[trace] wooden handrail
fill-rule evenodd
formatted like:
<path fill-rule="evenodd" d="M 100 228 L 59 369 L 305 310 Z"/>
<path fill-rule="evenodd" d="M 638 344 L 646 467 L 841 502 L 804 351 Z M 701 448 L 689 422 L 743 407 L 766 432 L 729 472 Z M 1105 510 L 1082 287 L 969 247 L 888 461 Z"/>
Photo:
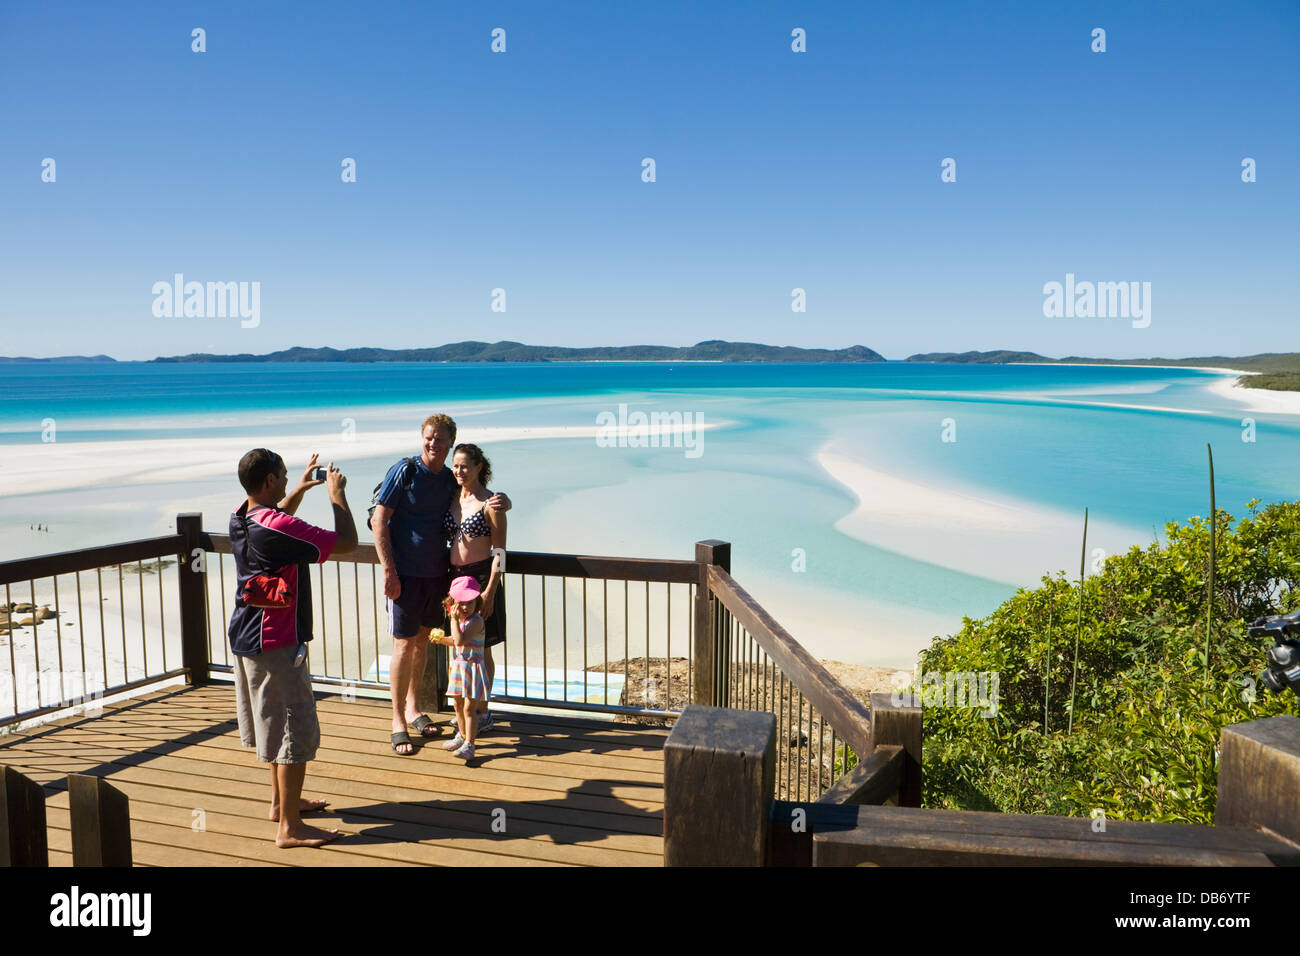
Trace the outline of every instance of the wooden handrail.
<path fill-rule="evenodd" d="M 708 568 L 708 589 L 748 632 L 776 664 L 780 670 L 822 715 L 825 720 L 855 753 L 863 757 L 873 750 L 871 712 L 834 678 L 831 674 L 725 571 L 711 564 Z"/>
<path fill-rule="evenodd" d="M 834 828 L 821 827 L 812 837 L 812 866 L 900 865 L 989 866 L 1009 865 L 1068 866 L 1093 865 L 1151 866 L 1294 866 L 1300 863 L 1300 849 L 1268 831 L 1231 827 L 1111 820 L 1098 832 L 1089 818 L 879 806 L 857 805 L 833 808 L 847 817 Z"/>
<path fill-rule="evenodd" d="M 147 564 L 157 558 L 176 557 L 183 635 L 188 615 L 191 646 L 205 639 L 201 591 L 190 590 L 190 599 L 186 600 L 186 586 L 192 584 L 186 572 L 191 560 L 191 541 L 179 524 L 177 534 L 117 543 L 29 558 L 0 562 L 0 586 L 46 579 L 54 579 L 55 602 L 58 606 L 58 576 L 73 574 L 140 562 Z M 109 687 L 97 687 L 95 697 L 109 696 L 180 677 L 194 678 L 195 672 L 190 666 L 199 655 L 191 653 L 181 666 L 158 671 L 157 666 L 140 678 Z M 4 716 L 0 721 L 7 724 L 28 720 L 69 709 L 85 702 L 83 697 L 61 698 L 57 701 Z M 4 669 L 12 680 L 17 680 L 12 656 Z M 77 638 L 84 659 L 86 634 L 79 630 Z M 163 597 L 163 582 L 160 576 L 158 583 L 161 616 Z M 58 635 L 59 621 L 46 624 Z M 79 619 L 84 606 L 79 603 L 75 613 Z M 80 582 L 76 596 L 80 602 Z M 125 659 L 122 664 L 124 672 L 128 665 Z M 177 521 L 184 521 L 187 516 L 181 515 Z M 39 662 L 38 655 L 32 666 Z"/>
<path fill-rule="evenodd" d="M 179 555 L 182 551 L 185 543 L 184 535 L 175 534 L 29 558 L 0 562 L 0 585 L 9 584 L 154 558 Z"/>
<path fill-rule="evenodd" d="M 904 773 L 905 750 L 900 746 L 879 745 L 850 771 L 834 784 L 815 802 L 835 805 L 854 804 L 868 804 L 879 805 L 898 796 Z"/>
<path fill-rule="evenodd" d="M 509 573 L 661 583 L 695 583 L 698 576 L 698 564 L 687 560 L 653 559 L 509 551 L 507 558 L 507 569 Z M 379 564 L 374 544 L 359 544 L 355 551 L 329 558 L 344 563 Z M 228 534 L 204 533 L 201 538 L 204 548 L 215 553 L 231 554 L 231 548 Z"/>

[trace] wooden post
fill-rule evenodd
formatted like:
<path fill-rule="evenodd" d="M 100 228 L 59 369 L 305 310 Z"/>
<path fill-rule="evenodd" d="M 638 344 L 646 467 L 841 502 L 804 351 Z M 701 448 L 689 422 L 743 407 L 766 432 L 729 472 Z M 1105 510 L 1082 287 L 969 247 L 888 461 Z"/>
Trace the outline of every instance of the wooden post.
<path fill-rule="evenodd" d="M 435 712 L 454 711 L 446 693 L 448 689 L 449 649 L 446 645 L 425 643 L 426 662 L 419 696 L 422 712 Z M 504 675 L 498 658 L 498 668 L 494 682 L 497 693 L 503 693 Z"/>
<path fill-rule="evenodd" d="M 1263 828 L 1294 843 L 1300 843 L 1300 755 L 1300 718 L 1292 716 L 1275 716 L 1222 728 L 1221 732 L 1217 803 L 1215 821 L 1216 826 Z"/>
<path fill-rule="evenodd" d="M 776 717 L 772 714 L 688 704 L 664 744 L 664 858 L 666 866 L 763 866 L 767 855 L 774 790 Z"/>
<path fill-rule="evenodd" d="M 899 807 L 920 807 L 922 784 L 922 708 L 909 703 L 901 704 L 895 702 L 892 693 L 870 693 L 870 705 L 873 748 L 881 746 L 901 746 L 905 752 L 898 798 Z M 860 760 L 867 756 L 858 754 Z"/>
<path fill-rule="evenodd" d="M 209 683 L 209 653 L 207 641 L 207 628 L 206 591 L 207 587 L 206 558 L 202 543 L 202 513 L 183 513 L 176 516 L 177 532 L 186 538 L 178 566 L 182 654 L 182 665 L 188 669 L 188 683 L 195 686 Z"/>
<path fill-rule="evenodd" d="M 3 789 L 0 799 L 0 867 L 48 867 L 48 856 L 44 791 L 41 785 L 9 767 L 0 765 L 0 785 Z"/>
<path fill-rule="evenodd" d="M 713 538 L 695 543 L 695 559 L 699 566 L 699 576 L 696 589 L 692 702 L 698 705 L 718 705 L 724 698 L 725 683 L 720 683 L 719 669 L 724 661 L 719 648 L 720 638 L 729 635 L 729 614 L 719 608 L 720 613 L 726 615 L 728 625 L 715 630 L 714 606 L 709 591 L 707 570 L 710 563 L 730 572 L 731 545 Z"/>
<path fill-rule="evenodd" d="M 98 777 L 74 774 L 68 774 L 70 805 L 73 866 L 111 867 L 132 865 L 132 851 L 130 829 L 129 801 L 126 795 Z"/>

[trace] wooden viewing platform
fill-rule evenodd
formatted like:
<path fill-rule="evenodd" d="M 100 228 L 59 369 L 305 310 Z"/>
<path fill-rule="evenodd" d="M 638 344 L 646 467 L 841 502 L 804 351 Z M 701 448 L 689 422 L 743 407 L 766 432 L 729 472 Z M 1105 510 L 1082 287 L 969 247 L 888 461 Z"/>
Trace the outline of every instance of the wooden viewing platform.
<path fill-rule="evenodd" d="M 1221 728 L 1215 827 L 922 809 L 923 729 L 921 706 L 891 694 L 872 694 L 869 707 L 846 689 L 730 575 L 730 544 L 714 540 L 696 542 L 694 561 L 535 553 L 512 553 L 505 594 L 513 603 L 494 698 L 498 720 L 468 764 L 441 749 L 447 732 L 404 757 L 393 753 L 374 547 L 328 560 L 314 571 L 315 639 L 310 659 L 323 739 L 303 792 L 331 804 L 308 819 L 344 835 L 320 850 L 280 850 L 274 844 L 267 768 L 238 740 L 233 687 L 215 676 L 231 670 L 224 632 L 234 583 L 228 536 L 202 532 L 200 515 L 178 515 L 175 535 L 0 563 L 0 587 L 25 590 L 32 621 L 5 625 L 7 652 L 0 657 L 1 724 L 50 721 L 0 738 L 0 865 L 386 865 L 805 866 L 886 865 L 1300 865 L 1300 717 L 1274 717 Z M 422 687 L 425 709 L 444 725 L 450 721 L 435 647 Z M 67 717 L 70 708 L 112 698 L 100 712 Z"/>
<path fill-rule="evenodd" d="M 317 694 L 322 740 L 317 759 L 310 764 L 304 795 L 330 800 L 329 809 L 307 816 L 316 825 L 339 828 L 343 836 L 322 850 L 281 851 L 273 843 L 275 826 L 267 819 L 269 796 L 267 768 L 238 740 L 233 686 L 216 684 L 201 687 L 165 689 L 103 708 L 101 717 L 70 717 L 0 739 L 0 762 L 45 786 L 50 865 L 72 865 L 67 773 L 102 777 L 129 797 L 133 859 L 138 865 L 171 866 L 297 865 L 302 866 L 567 866 L 661 866 L 663 861 L 663 743 L 669 731 L 548 715 L 507 714 L 482 738 L 472 767 L 441 749 L 447 731 L 408 756 L 393 755 L 388 741 L 390 709 L 387 701 Z"/>

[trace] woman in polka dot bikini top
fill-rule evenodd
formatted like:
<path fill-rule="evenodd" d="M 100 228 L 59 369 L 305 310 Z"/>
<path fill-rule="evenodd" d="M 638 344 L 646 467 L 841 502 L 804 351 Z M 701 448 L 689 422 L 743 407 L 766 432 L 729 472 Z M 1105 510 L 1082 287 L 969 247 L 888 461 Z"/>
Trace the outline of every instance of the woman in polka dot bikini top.
<path fill-rule="evenodd" d="M 503 559 L 506 542 L 506 513 L 484 508 L 492 493 L 486 488 L 492 476 L 490 463 L 477 445 L 461 443 L 455 447 L 450 468 L 460 487 L 460 494 L 452 499 L 451 509 L 444 517 L 444 527 L 450 543 L 451 577 L 469 576 L 477 581 L 482 591 L 484 630 L 484 662 L 489 689 L 494 678 L 495 666 L 491 648 L 506 639 L 505 597 L 503 591 L 503 562 L 493 561 L 493 554 L 499 550 Z M 489 728 L 493 719 L 486 699 L 477 703 L 480 733 Z"/>

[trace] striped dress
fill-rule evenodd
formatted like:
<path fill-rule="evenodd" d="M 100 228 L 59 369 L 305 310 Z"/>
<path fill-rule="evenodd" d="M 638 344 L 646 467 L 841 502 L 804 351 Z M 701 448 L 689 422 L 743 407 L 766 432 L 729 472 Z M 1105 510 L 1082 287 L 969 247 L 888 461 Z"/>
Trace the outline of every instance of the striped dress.
<path fill-rule="evenodd" d="M 479 634 L 467 645 L 457 645 L 452 648 L 452 656 L 449 667 L 448 696 L 485 701 L 488 699 L 488 682 L 485 668 L 484 647 L 484 634 L 481 628 Z M 462 633 L 471 621 L 465 621 L 461 628 Z"/>

